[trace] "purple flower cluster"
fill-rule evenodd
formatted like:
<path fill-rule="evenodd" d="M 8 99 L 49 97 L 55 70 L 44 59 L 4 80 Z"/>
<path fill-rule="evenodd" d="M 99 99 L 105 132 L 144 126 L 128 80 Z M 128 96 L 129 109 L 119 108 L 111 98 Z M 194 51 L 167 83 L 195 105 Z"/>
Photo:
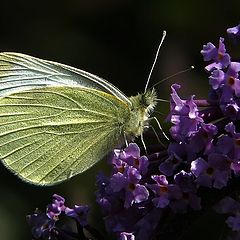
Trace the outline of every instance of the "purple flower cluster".
<path fill-rule="evenodd" d="M 230 55 L 226 49 L 223 38 L 220 38 L 218 47 L 211 43 L 204 45 L 201 52 L 205 61 L 211 62 L 205 68 L 209 75 L 210 90 L 208 99 L 199 100 L 192 96 L 185 100 L 179 96 L 180 85 L 173 83 L 170 104 L 170 112 L 166 120 L 172 123 L 170 130 L 171 139 L 166 149 L 147 157 L 140 155 L 140 150 L 137 145 L 132 143 L 125 150 L 115 150 L 111 163 L 114 167 L 110 178 L 100 174 L 97 181 L 98 185 L 97 200 L 103 211 L 106 226 L 108 230 L 117 234 L 120 239 L 159 239 L 161 235 L 161 225 L 167 212 L 176 213 L 186 213 L 190 210 L 201 210 L 207 207 L 201 202 L 207 202 L 202 191 L 209 189 L 214 189 L 218 191 L 226 189 L 230 183 L 240 175 L 240 132 L 238 132 L 240 116 L 240 81 L 239 77 L 240 67 L 240 62 L 232 61 Z M 235 215 L 227 219 L 227 224 L 235 231 L 240 229 L 240 217 Z M 227 31 L 232 36 L 240 36 L 240 27 L 238 26 Z"/>
<path fill-rule="evenodd" d="M 79 239 L 80 235 L 84 237 L 81 239 L 89 239 L 84 236 L 83 229 L 85 228 L 90 229 L 87 222 L 87 215 L 90 208 L 86 205 L 79 205 L 81 206 L 76 205 L 72 208 L 65 206 L 65 199 L 57 194 L 54 194 L 52 203 L 47 206 L 45 214 L 37 209 L 34 214 L 27 216 L 28 223 L 32 228 L 32 234 L 35 239 L 50 240 L 48 239 L 61 240 L 70 240 Z M 68 217 L 74 219 L 77 225 L 78 232 L 71 231 L 58 226 L 61 217 Z"/>
<path fill-rule="evenodd" d="M 146 156 L 140 156 L 140 150 L 136 143 L 130 143 L 128 147 L 123 150 L 115 150 L 111 163 L 113 164 L 113 171 L 111 176 L 107 177 L 102 174 L 98 176 L 97 182 L 98 184 L 97 201 L 102 208 L 107 229 L 109 231 L 115 232 L 119 237 L 119 239 L 149 239 L 153 238 L 164 210 L 168 207 L 175 212 L 184 213 L 190 208 L 196 210 L 200 210 L 200 198 L 196 195 L 197 189 L 194 179 L 194 175 L 183 170 L 175 174 L 173 181 L 169 182 L 166 176 L 156 166 L 156 162 L 161 161 L 154 156 L 150 161 Z M 166 159 L 166 163 L 171 159 L 174 161 L 171 157 Z M 150 174 L 152 171 L 159 174 Z"/>
<path fill-rule="evenodd" d="M 148 199 L 149 195 L 149 191 L 143 183 L 145 183 L 144 179 L 147 173 L 149 162 L 146 156 L 140 156 L 140 148 L 134 143 L 130 143 L 128 147 L 124 150 L 115 150 L 114 155 L 110 162 L 113 164 L 113 171 L 111 176 L 107 177 L 102 174 L 98 176 L 97 183 L 98 184 L 97 201 L 102 208 L 105 218 L 107 230 L 119 233 L 119 239 L 135 239 L 134 235 L 131 232 L 131 226 L 135 223 L 136 219 L 139 219 L 148 212 L 142 203 L 145 203 Z"/>
<path fill-rule="evenodd" d="M 210 63 L 204 68 L 209 75 L 210 92 L 207 99 L 196 99 L 194 95 L 184 100 L 179 95 L 180 85 L 176 84 L 171 85 L 170 110 L 166 120 L 172 124 L 169 131 L 170 139 L 166 147 L 159 146 L 149 156 L 142 156 L 137 144 L 131 143 L 124 149 L 115 149 L 110 160 L 112 171 L 109 177 L 101 173 L 97 177 L 97 186 L 96 199 L 102 210 L 107 231 L 116 235 L 119 240 L 177 239 L 179 230 L 181 235 L 187 224 L 187 214 L 202 212 L 213 207 L 217 213 L 226 215 L 226 225 L 235 233 L 229 239 L 240 239 L 240 210 L 239 187 L 240 165 L 240 82 L 239 74 L 240 70 L 240 62 L 233 61 L 224 44 L 224 38 L 220 37 L 218 47 L 210 42 L 203 46 L 202 53 L 204 60 Z M 82 229 L 86 229 L 97 239 L 104 239 L 93 230 L 87 222 L 88 206 L 76 206 L 72 209 L 65 206 L 65 200 L 58 195 L 54 195 L 52 204 L 48 205 L 46 213 L 36 212 L 28 217 L 32 230 L 33 236 L 37 239 L 88 239 L 84 234 Z M 56 225 L 63 214 L 76 220 L 78 233 L 69 232 Z M 240 25 L 226 30 L 230 37 L 236 39 L 240 39 Z M 180 217 L 184 215 L 184 220 Z"/>

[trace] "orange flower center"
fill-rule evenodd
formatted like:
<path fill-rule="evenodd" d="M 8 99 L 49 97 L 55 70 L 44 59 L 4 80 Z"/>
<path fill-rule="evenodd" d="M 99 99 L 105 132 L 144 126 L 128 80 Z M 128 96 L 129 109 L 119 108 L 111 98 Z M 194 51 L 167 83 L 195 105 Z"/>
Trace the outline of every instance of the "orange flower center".
<path fill-rule="evenodd" d="M 214 171 L 215 170 L 211 167 L 209 167 L 206 172 L 207 172 L 208 175 L 212 175 Z"/>
<path fill-rule="evenodd" d="M 231 76 L 228 78 L 228 84 L 231 86 L 233 86 L 235 82 L 235 78 Z"/>
<path fill-rule="evenodd" d="M 138 158 L 134 158 L 134 166 L 138 167 L 139 165 L 139 159 Z"/>
<path fill-rule="evenodd" d="M 131 183 L 128 185 L 128 187 L 131 191 L 135 190 L 135 184 Z"/>
<path fill-rule="evenodd" d="M 223 58 L 223 54 L 220 52 L 218 52 L 218 59 L 220 62 Z"/>
<path fill-rule="evenodd" d="M 235 145 L 237 145 L 237 147 L 240 147 L 240 137 L 239 139 L 235 139 Z"/>
<path fill-rule="evenodd" d="M 168 191 L 168 187 L 163 185 L 160 185 L 160 192 L 163 193 L 167 193 Z"/>
<path fill-rule="evenodd" d="M 124 165 L 123 165 L 119 167 L 118 170 L 120 173 L 123 173 L 125 168 L 124 169 Z"/>

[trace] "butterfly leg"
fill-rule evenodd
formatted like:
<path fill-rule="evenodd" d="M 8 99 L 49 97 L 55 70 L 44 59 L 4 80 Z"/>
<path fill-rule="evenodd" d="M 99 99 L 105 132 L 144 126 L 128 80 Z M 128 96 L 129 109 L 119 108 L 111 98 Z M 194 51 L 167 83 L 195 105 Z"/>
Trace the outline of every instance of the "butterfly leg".
<path fill-rule="evenodd" d="M 127 148 L 129 144 L 128 143 L 127 138 L 125 132 L 123 132 L 125 144 Z"/>
<path fill-rule="evenodd" d="M 152 125 L 148 126 L 151 127 L 152 130 L 157 139 L 158 142 L 165 148 L 166 148 L 166 146 L 160 139 L 155 129 Z"/>
<path fill-rule="evenodd" d="M 146 145 L 143 138 L 143 134 L 140 135 L 140 136 L 143 147 L 146 154 L 147 155 L 148 155 Z"/>
<path fill-rule="evenodd" d="M 165 132 L 163 130 L 160 123 L 156 117 L 152 117 L 148 120 L 155 120 L 160 130 L 165 138 L 169 141 L 169 139 Z"/>

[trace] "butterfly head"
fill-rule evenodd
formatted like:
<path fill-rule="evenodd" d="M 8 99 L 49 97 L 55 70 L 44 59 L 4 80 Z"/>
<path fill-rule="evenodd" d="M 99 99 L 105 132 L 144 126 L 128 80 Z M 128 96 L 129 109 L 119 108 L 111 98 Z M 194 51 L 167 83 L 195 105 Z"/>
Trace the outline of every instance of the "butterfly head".
<path fill-rule="evenodd" d="M 150 114 L 154 109 L 157 103 L 157 94 L 154 88 L 153 87 L 150 91 L 150 89 L 145 92 L 146 93 L 140 94 L 140 103 L 142 107 L 146 110 L 146 113 Z"/>
<path fill-rule="evenodd" d="M 155 107 L 157 103 L 157 94 L 154 88 L 152 88 L 143 93 L 141 93 L 133 97 L 130 97 L 130 100 L 132 104 L 132 110 L 134 111 L 139 110 L 145 114 L 149 115 L 153 110 Z"/>
<path fill-rule="evenodd" d="M 148 122 L 150 114 L 151 114 L 155 107 L 157 103 L 157 95 L 155 89 L 152 88 L 150 91 L 150 89 L 146 91 L 146 92 L 129 98 L 132 104 L 130 112 L 129 120 L 124 129 L 126 136 L 130 138 L 134 138 L 141 135 L 144 130 L 144 128 L 148 126 Z"/>

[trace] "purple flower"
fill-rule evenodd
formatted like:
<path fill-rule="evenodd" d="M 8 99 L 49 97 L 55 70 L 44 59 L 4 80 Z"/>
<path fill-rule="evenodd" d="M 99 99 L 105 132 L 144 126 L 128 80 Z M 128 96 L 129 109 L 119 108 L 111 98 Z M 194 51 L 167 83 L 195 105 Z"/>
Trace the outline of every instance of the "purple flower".
<path fill-rule="evenodd" d="M 172 142 L 174 143 L 170 143 L 168 147 L 168 155 L 167 159 L 160 164 L 159 169 L 160 172 L 167 176 L 171 176 L 175 173 L 174 172 L 181 164 L 186 157 L 186 145 L 184 144 L 178 143 Z"/>
<path fill-rule="evenodd" d="M 172 184 L 168 184 L 168 182 L 165 175 L 153 175 L 152 178 L 156 183 L 157 184 L 147 184 L 147 187 L 153 191 L 155 195 L 155 196 L 152 200 L 153 203 L 155 207 L 160 208 L 164 208 L 168 205 L 169 205 L 171 197 L 179 192 L 176 186 Z"/>
<path fill-rule="evenodd" d="M 237 39 L 239 39 L 240 37 L 240 24 L 234 27 L 230 28 L 229 29 L 228 27 L 227 32 L 230 38 Z"/>
<path fill-rule="evenodd" d="M 84 227 L 85 226 L 88 224 L 87 220 L 87 216 L 89 211 L 89 207 L 86 205 L 75 205 L 73 209 L 71 208 L 65 208 L 65 214 L 70 217 L 74 219 L 79 222 L 80 225 Z"/>
<path fill-rule="evenodd" d="M 124 170 L 124 172 L 123 173 L 119 172 L 115 174 L 111 177 L 110 182 L 113 192 L 118 192 L 122 190 L 126 191 L 125 192 L 125 201 L 124 205 L 127 209 L 129 207 L 134 203 L 139 203 L 148 199 L 149 193 L 145 186 L 140 184 L 139 183 L 142 177 L 137 169 L 131 166 L 127 166 Z"/>
<path fill-rule="evenodd" d="M 234 231 L 240 231 L 240 203 L 232 198 L 230 197 L 225 197 L 216 205 L 215 209 L 217 213 L 223 214 L 227 214 L 231 215 L 227 218 L 226 222 L 229 227 Z"/>
<path fill-rule="evenodd" d="M 236 62 L 231 62 L 226 72 L 225 72 L 221 70 L 213 70 L 210 77 L 209 78 L 209 82 L 212 87 L 214 90 L 221 89 L 221 92 L 218 93 L 221 95 L 221 104 L 224 103 L 229 103 L 233 98 L 235 93 L 236 97 L 240 96 L 240 81 L 238 78 L 239 74 L 238 73 L 240 70 L 240 63 Z"/>
<path fill-rule="evenodd" d="M 226 49 L 224 43 L 224 38 L 220 38 L 219 41 L 219 46 L 217 49 L 211 42 L 207 43 L 207 45 L 203 45 L 203 50 L 201 50 L 201 54 L 203 55 L 204 59 L 204 61 L 208 61 L 212 60 L 215 61 L 204 68 L 208 71 L 211 71 L 215 69 L 223 69 L 227 67 L 230 63 L 230 55 L 226 53 Z"/>
<path fill-rule="evenodd" d="M 206 44 L 208 45 L 203 45 L 203 50 L 201 50 L 201 54 L 203 55 L 204 61 L 208 61 L 213 60 L 216 56 L 218 52 L 217 47 L 216 49 L 215 45 L 210 42 L 208 43 Z"/>
<path fill-rule="evenodd" d="M 202 158 L 197 159 L 191 163 L 191 170 L 195 176 L 196 178 L 196 182 L 201 186 L 218 188 L 219 189 L 227 185 L 228 180 L 230 176 L 230 170 L 228 162 L 226 157 L 220 154 L 214 153 L 213 153 L 208 156 L 208 161 L 206 161 Z"/>
<path fill-rule="evenodd" d="M 161 172 L 167 176 L 169 176 L 173 175 L 173 174 L 177 167 L 181 164 L 182 160 L 179 156 L 173 153 L 173 154 L 170 155 L 164 162 L 160 164 L 159 169 Z"/>
<path fill-rule="evenodd" d="M 198 194 L 190 192 L 185 192 L 183 191 L 180 196 L 181 197 L 176 198 L 170 202 L 170 207 L 173 211 L 178 213 L 182 213 L 182 214 L 187 212 L 188 208 L 189 207 L 193 209 L 194 210 L 200 210 L 201 208 L 201 198 L 196 195 Z"/>
<path fill-rule="evenodd" d="M 32 228 L 32 234 L 34 238 L 39 239 L 50 239 L 56 234 L 55 227 L 55 220 L 50 218 L 45 214 L 36 210 L 34 214 L 30 215 L 27 216 L 28 223 Z"/>
<path fill-rule="evenodd" d="M 97 176 L 97 182 L 98 190 L 96 194 L 97 196 L 96 200 L 97 202 L 101 207 L 104 214 L 106 215 L 110 213 L 112 209 L 112 204 L 113 202 L 117 202 L 117 199 L 115 199 L 114 193 L 110 185 L 110 179 L 101 173 L 98 175 Z"/>
<path fill-rule="evenodd" d="M 161 221 L 163 214 L 163 209 L 154 207 L 153 209 L 151 204 L 151 209 L 147 209 L 144 211 L 141 219 L 138 219 L 135 225 L 135 229 L 134 234 L 136 238 L 137 239 L 141 240 L 152 239 L 152 236 L 154 236 L 158 230 L 159 224 L 160 220 Z"/>
<path fill-rule="evenodd" d="M 216 212 L 222 214 L 234 213 L 240 209 L 240 203 L 237 201 L 230 197 L 226 197 L 224 198 L 218 202 L 218 203 L 215 207 Z"/>
<path fill-rule="evenodd" d="M 124 197 L 124 207 L 129 208 L 134 203 L 138 203 L 148 200 L 149 193 L 145 186 L 140 183 L 142 176 L 146 173 L 148 168 L 149 162 L 146 156 L 140 156 L 140 150 L 136 143 L 130 143 L 128 147 L 123 150 L 115 150 L 113 157 L 111 161 L 114 167 L 113 173 L 109 181 L 109 184 L 113 193 L 121 192 Z"/>
<path fill-rule="evenodd" d="M 223 112 L 225 116 L 229 117 L 230 119 L 234 121 L 235 120 L 239 120 L 240 118 L 240 109 L 239 105 L 236 101 L 230 100 L 228 104 L 222 105 L 222 112 Z"/>
<path fill-rule="evenodd" d="M 65 199 L 62 197 L 56 194 L 53 195 L 53 201 L 51 205 L 50 203 L 47 207 L 46 213 L 49 218 L 54 219 L 58 219 L 58 217 L 61 213 L 62 212 L 64 211 L 66 207 L 64 205 Z"/>
<path fill-rule="evenodd" d="M 83 228 L 87 229 L 89 234 L 94 238 L 101 235 L 87 223 L 88 206 L 80 205 L 75 205 L 73 209 L 65 206 L 65 199 L 57 194 L 54 194 L 52 204 L 48 205 L 45 213 L 38 211 L 31 215 L 27 216 L 28 222 L 32 229 L 32 233 L 35 239 L 50 240 L 48 239 L 61 240 L 75 240 L 80 238 L 83 239 L 88 239 L 84 233 Z M 77 228 L 78 232 L 72 231 L 71 228 L 65 226 L 61 226 L 60 221 L 59 215 L 74 219 L 77 221 Z"/>
<path fill-rule="evenodd" d="M 171 121 L 174 125 L 170 130 L 171 136 L 176 140 L 180 142 L 188 142 L 190 137 L 194 135 L 198 130 L 199 126 L 199 124 L 203 122 L 203 120 L 199 115 L 199 111 L 197 105 L 194 103 L 193 96 L 188 100 L 182 100 L 178 95 L 176 90 L 180 88 L 180 86 L 176 84 L 175 84 L 170 88 L 172 89 L 171 100 L 171 111 L 167 119 Z"/>
<path fill-rule="evenodd" d="M 217 89 L 224 83 L 225 75 L 224 71 L 217 69 L 215 71 L 214 69 L 211 73 L 211 76 L 209 78 L 209 82 L 213 89 L 215 90 Z"/>
<path fill-rule="evenodd" d="M 194 177 L 192 173 L 188 173 L 183 170 L 182 170 L 174 176 L 175 183 L 180 187 L 182 191 L 187 192 L 197 192 L 197 190 L 194 181 Z"/>
<path fill-rule="evenodd" d="M 239 74 L 238 73 L 240 70 L 240 63 L 236 62 L 231 62 L 228 68 L 224 78 L 224 83 L 227 87 L 231 88 L 237 97 L 239 97 L 240 95 L 240 80 L 238 78 Z"/>
<path fill-rule="evenodd" d="M 217 133 L 217 128 L 215 125 L 211 124 L 200 123 L 198 131 L 195 134 L 191 139 L 191 140 L 188 145 L 185 146 L 187 153 L 188 157 L 188 161 L 191 161 L 201 154 L 208 154 L 211 150 L 213 142 L 213 138 Z"/>
<path fill-rule="evenodd" d="M 119 238 L 119 240 L 135 240 L 135 237 L 133 233 L 123 232 L 121 232 Z"/>
<path fill-rule="evenodd" d="M 157 197 L 153 198 L 153 200 L 152 200 L 155 206 L 159 208 L 163 208 L 167 206 L 168 205 L 170 201 L 169 200 L 168 186 L 168 182 L 165 176 L 163 175 L 158 175 L 160 176 L 155 175 L 151 178 L 158 184 L 148 184 L 147 186 L 154 192 Z"/>
<path fill-rule="evenodd" d="M 240 231 L 240 216 L 231 216 L 227 218 L 226 222 L 229 227 L 234 231 Z"/>
<path fill-rule="evenodd" d="M 240 176 L 240 161 L 236 162 L 232 162 L 230 167 L 233 171 L 236 176 Z"/>
<path fill-rule="evenodd" d="M 188 208 L 189 207 L 195 210 L 200 210 L 201 208 L 201 201 L 200 197 L 197 196 L 197 189 L 194 182 L 194 178 L 192 173 L 188 173 L 182 170 L 181 172 L 177 173 L 174 177 L 175 182 L 178 187 L 178 193 L 174 195 L 174 199 L 171 201 L 170 205 L 171 209 L 175 212 L 182 213 L 186 213 Z"/>
<path fill-rule="evenodd" d="M 235 125 L 231 122 L 232 123 L 227 124 L 225 128 L 226 132 L 230 133 L 228 134 L 230 135 L 224 135 L 219 138 L 217 144 L 217 151 L 221 153 L 228 156 L 230 160 L 234 162 L 238 162 L 240 159 L 240 133 L 236 133 L 235 129 Z"/>
<path fill-rule="evenodd" d="M 144 175 L 147 171 L 148 166 L 149 164 L 148 160 L 146 156 L 140 156 L 140 150 L 137 144 L 133 143 L 130 143 L 129 146 L 124 149 L 124 151 L 118 149 L 114 150 L 114 155 L 112 159 L 112 164 L 114 164 L 117 169 L 117 171 L 122 172 L 124 171 L 124 167 L 128 165 L 133 167 L 137 169 L 140 173 Z"/>

